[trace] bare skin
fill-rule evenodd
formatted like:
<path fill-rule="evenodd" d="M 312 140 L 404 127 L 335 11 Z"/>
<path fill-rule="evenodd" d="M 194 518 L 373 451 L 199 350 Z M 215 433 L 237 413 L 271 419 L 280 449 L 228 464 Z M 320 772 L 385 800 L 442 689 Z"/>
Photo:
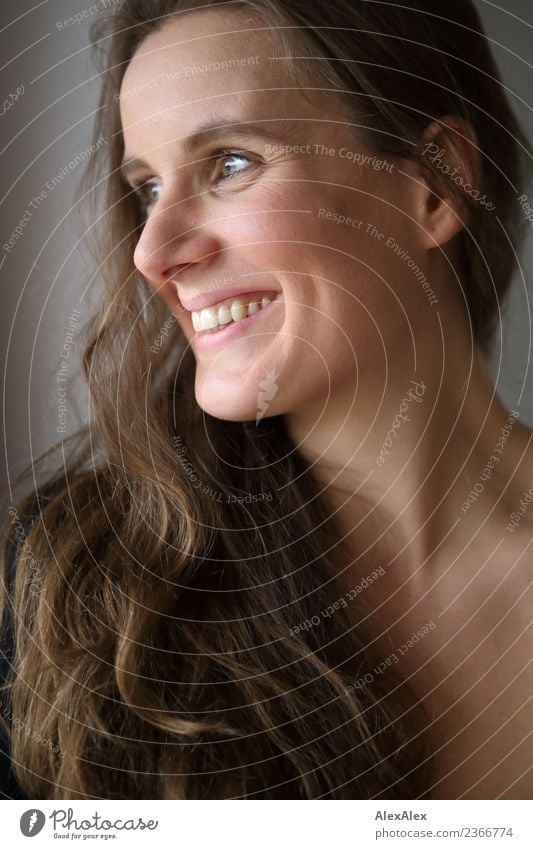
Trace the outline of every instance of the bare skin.
<path fill-rule="evenodd" d="M 463 513 L 464 506 L 501 437 L 509 413 L 495 401 L 489 407 L 474 408 L 482 418 L 490 408 L 491 412 L 472 459 L 452 483 L 475 440 L 465 438 L 462 462 L 452 463 L 446 454 L 426 484 L 413 489 L 377 482 L 368 508 L 353 496 L 346 500 L 348 472 L 344 484 L 327 488 L 333 510 L 342 505 L 337 516 L 346 539 L 340 559 L 339 587 L 346 592 L 380 565 L 386 572 L 364 590 L 364 601 L 373 612 L 365 624 L 382 657 L 409 683 L 429 714 L 436 755 L 432 786 L 426 798 L 521 799 L 531 798 L 531 694 L 533 690 L 533 670 L 531 662 L 531 564 L 533 556 L 533 510 L 526 510 L 517 527 L 512 528 L 511 514 L 516 512 L 533 483 L 531 429 L 514 422 L 500 459 L 477 501 Z M 349 465 L 352 481 L 363 480 L 369 468 Z M 415 632 L 430 623 L 435 623 L 414 645 L 407 643 Z M 419 432 L 405 434 L 416 443 Z M 372 506 L 382 499 L 381 510 Z M 408 423 L 416 431 L 415 420 Z"/>
<path fill-rule="evenodd" d="M 356 136 L 341 105 L 323 93 L 295 91 L 280 62 L 272 62 L 273 48 L 265 31 L 246 34 L 246 56 L 258 57 L 252 64 L 188 75 L 185 68 L 210 66 L 229 57 L 243 57 L 243 35 L 223 33 L 239 24 L 234 11 L 180 14 L 144 40 L 126 72 L 120 96 L 126 157 L 144 160 L 128 173 L 128 180 L 149 180 L 154 196 L 134 259 L 142 275 L 175 315 L 194 349 L 195 337 L 191 315 L 182 305 L 222 280 L 283 293 L 284 301 L 262 324 L 215 354 L 196 350 L 196 399 L 213 416 L 237 421 L 255 419 L 259 383 L 274 369 L 278 386 L 267 415 L 283 415 L 297 447 L 310 462 L 345 539 L 338 556 L 338 591 L 348 590 L 379 564 L 386 573 L 363 592 L 373 612 L 366 624 L 384 659 L 397 651 L 396 669 L 406 677 L 434 720 L 435 776 L 428 798 L 532 798 L 529 698 L 533 688 L 530 633 L 533 505 L 511 532 L 507 527 L 533 482 L 532 431 L 518 417 L 509 427 L 509 415 L 490 382 L 467 316 L 460 284 L 449 262 L 454 239 L 465 224 L 465 210 L 442 191 L 438 196 L 419 163 L 396 160 L 388 171 L 354 165 L 340 150 L 369 157 L 377 152 Z M 202 141 L 186 153 L 182 140 L 206 123 L 265 122 L 279 139 L 241 138 L 230 127 L 215 144 Z M 218 181 L 208 158 L 223 147 L 243 152 L 253 163 L 232 159 L 239 170 L 229 182 Z M 429 125 L 423 139 L 446 147 L 446 130 L 468 131 L 451 115 Z M 436 627 L 401 655 L 398 651 L 418 628 L 431 621 Z M 497 457 L 478 497 L 463 509 L 491 457 Z M 459 166 L 475 186 L 476 167 L 467 150 Z M 412 265 L 428 279 L 437 302 L 430 303 Z M 408 251 L 411 267 L 393 247 Z M 337 223 L 341 214 L 357 224 Z M 497 451 L 505 427 L 510 433 Z"/>

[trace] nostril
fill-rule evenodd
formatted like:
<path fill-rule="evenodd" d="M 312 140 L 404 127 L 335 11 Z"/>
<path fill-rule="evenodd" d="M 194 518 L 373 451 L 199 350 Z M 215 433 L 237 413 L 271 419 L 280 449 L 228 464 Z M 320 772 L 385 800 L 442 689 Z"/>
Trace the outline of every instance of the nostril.
<path fill-rule="evenodd" d="M 177 290 L 177 286 L 178 282 L 181 282 L 182 278 L 181 276 L 183 272 L 191 266 L 195 264 L 194 262 L 191 262 L 173 266 L 165 271 L 162 276 L 166 284 L 170 284 Z"/>
<path fill-rule="evenodd" d="M 190 262 L 189 263 L 185 263 L 178 265 L 173 266 L 165 271 L 163 276 L 167 280 L 172 279 L 176 276 L 184 271 L 184 270 L 195 263 Z"/>

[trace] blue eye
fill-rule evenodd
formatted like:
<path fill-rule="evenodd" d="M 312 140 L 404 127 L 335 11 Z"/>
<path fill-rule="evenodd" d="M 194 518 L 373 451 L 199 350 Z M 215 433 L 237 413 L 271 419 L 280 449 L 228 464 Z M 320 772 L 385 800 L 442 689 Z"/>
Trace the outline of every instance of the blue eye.
<path fill-rule="evenodd" d="M 225 180 L 232 178 L 242 171 L 246 169 L 246 166 L 237 170 L 232 170 L 230 166 L 229 172 L 225 170 L 229 167 L 225 164 L 225 160 L 239 160 L 242 162 L 248 163 L 248 165 L 252 165 L 253 161 L 243 153 L 225 150 L 223 150 L 216 153 L 213 158 L 218 161 L 222 161 L 222 173 L 220 179 Z"/>
<path fill-rule="evenodd" d="M 147 209 L 153 205 L 158 200 L 159 196 L 158 194 L 152 196 L 152 190 L 156 190 L 156 192 L 160 192 L 162 186 L 153 182 L 148 181 L 133 185 L 134 194 L 139 200 L 143 209 Z"/>
<path fill-rule="evenodd" d="M 216 162 L 222 162 L 222 172 L 217 178 L 222 182 L 233 178 L 246 169 L 255 162 L 243 153 L 226 150 L 219 150 L 211 158 Z M 160 196 L 162 186 L 158 183 L 153 181 L 147 180 L 132 185 L 133 193 L 140 203 L 143 212 L 146 213 L 156 203 Z M 235 168 L 235 162 L 241 163 L 240 167 Z M 230 164 L 233 159 L 234 163 Z"/>

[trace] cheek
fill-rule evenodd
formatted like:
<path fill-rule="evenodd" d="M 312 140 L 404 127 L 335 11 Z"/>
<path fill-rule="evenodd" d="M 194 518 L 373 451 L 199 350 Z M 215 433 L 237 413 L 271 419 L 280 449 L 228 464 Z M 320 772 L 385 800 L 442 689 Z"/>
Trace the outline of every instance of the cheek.
<path fill-rule="evenodd" d="M 391 235 L 402 245 L 409 239 L 404 216 L 379 200 L 377 188 L 369 196 L 356 191 L 336 190 L 303 182 L 290 186 L 285 194 L 278 186 L 250 192 L 219 227 L 220 240 L 230 248 L 225 266 L 235 274 L 258 275 L 255 286 L 263 275 L 282 286 L 287 302 L 287 332 L 295 334 L 295 339 L 285 338 L 284 345 L 291 347 L 296 344 L 311 345 L 330 360 L 334 349 L 342 359 L 354 357 L 353 350 L 364 344 L 367 349 L 381 348 L 390 331 L 386 328 L 398 320 L 405 326 L 405 318 L 400 315 L 396 294 L 402 300 L 405 270 L 385 244 Z M 231 247 L 240 248 L 235 255 L 231 256 Z"/>
<path fill-rule="evenodd" d="M 248 190 L 249 194 L 237 203 L 227 204 L 222 213 L 213 212 L 214 218 L 222 217 L 216 225 L 219 232 L 229 244 L 239 244 L 255 241 L 270 243 L 277 243 L 300 238 L 308 226 L 309 214 L 309 203 L 300 192 L 281 192 L 279 185 L 271 188 L 267 187 L 260 191 L 252 189 Z"/>

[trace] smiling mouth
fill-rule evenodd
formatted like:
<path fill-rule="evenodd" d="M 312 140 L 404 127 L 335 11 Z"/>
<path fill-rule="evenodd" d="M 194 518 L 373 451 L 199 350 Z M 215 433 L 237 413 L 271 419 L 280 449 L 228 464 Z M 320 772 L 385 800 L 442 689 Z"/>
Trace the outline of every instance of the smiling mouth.
<path fill-rule="evenodd" d="M 211 335 L 219 333 L 229 326 L 236 324 L 252 316 L 268 307 L 272 302 L 281 299 L 281 292 L 268 291 L 263 293 L 254 293 L 254 295 L 233 298 L 214 306 L 198 311 L 191 311 L 191 316 L 193 327 L 197 334 L 203 335 Z"/>
<path fill-rule="evenodd" d="M 196 354 L 213 354 L 220 351 L 228 346 L 232 346 L 239 339 L 254 335 L 254 329 L 260 331 L 262 325 L 269 326 L 269 317 L 271 313 L 276 313 L 284 301 L 283 294 L 279 292 L 268 293 L 273 299 L 250 314 L 248 310 L 245 317 L 232 320 L 226 324 L 218 327 L 195 332 L 191 342 Z M 262 304 L 265 293 L 241 296 L 244 305 L 249 308 L 249 303 Z M 249 297 L 251 302 L 246 303 Z M 253 296 L 258 300 L 253 301 Z M 261 302 L 257 299 L 261 296 Z M 236 313 L 237 316 L 242 313 Z"/>

